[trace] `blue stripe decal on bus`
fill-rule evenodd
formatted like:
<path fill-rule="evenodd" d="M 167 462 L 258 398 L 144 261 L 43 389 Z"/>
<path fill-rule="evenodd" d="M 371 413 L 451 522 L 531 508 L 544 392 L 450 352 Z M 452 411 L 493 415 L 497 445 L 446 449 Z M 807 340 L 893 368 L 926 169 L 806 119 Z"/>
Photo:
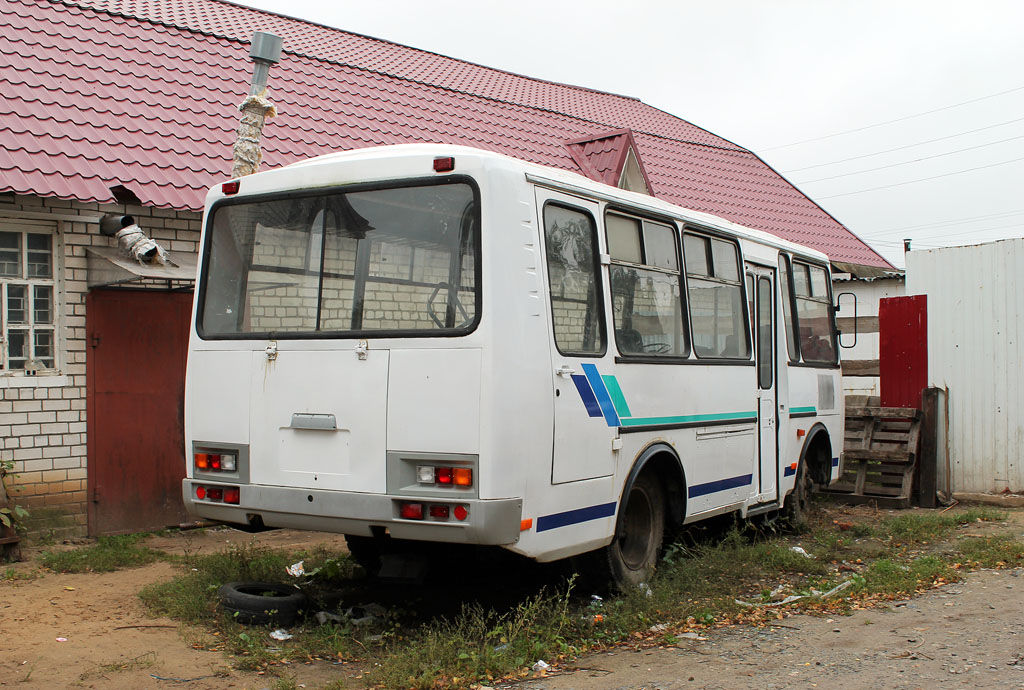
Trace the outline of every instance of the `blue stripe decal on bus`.
<path fill-rule="evenodd" d="M 719 480 L 693 486 L 688 489 L 688 498 L 693 498 L 727 490 L 745 486 L 749 486 L 752 482 L 752 474 L 749 474 L 741 476 Z"/>
<path fill-rule="evenodd" d="M 619 419 L 611 399 L 596 366 L 592 364 L 586 363 L 581 365 L 591 386 L 607 422 L 609 426 L 614 427 L 619 426 Z"/>
<path fill-rule="evenodd" d="M 832 466 L 834 467 L 838 467 L 840 463 L 840 459 L 839 457 L 836 457 L 832 458 Z"/>
<path fill-rule="evenodd" d="M 616 511 L 616 502 L 606 503 L 607 504 L 596 505 L 537 518 L 536 532 L 541 532 L 566 526 L 602 518 L 614 516 Z"/>
<path fill-rule="evenodd" d="M 792 463 L 784 468 L 784 477 L 788 477 L 796 474 L 797 467 L 797 463 Z"/>
<path fill-rule="evenodd" d="M 596 398 L 586 377 L 582 375 L 572 375 L 571 377 L 576 386 L 582 400 L 590 417 L 598 417 L 602 416 L 601 410 Z"/>

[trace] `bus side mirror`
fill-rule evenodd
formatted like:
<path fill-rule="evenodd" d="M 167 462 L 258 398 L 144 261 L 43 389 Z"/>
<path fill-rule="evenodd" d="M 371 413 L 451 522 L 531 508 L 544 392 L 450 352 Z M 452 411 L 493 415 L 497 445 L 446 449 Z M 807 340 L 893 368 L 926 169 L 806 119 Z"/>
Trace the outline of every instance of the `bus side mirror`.
<path fill-rule="evenodd" d="M 843 311 L 843 306 L 845 301 L 847 313 L 852 311 L 852 317 L 848 316 L 841 319 L 837 317 L 837 327 L 839 331 L 839 344 L 841 348 L 848 349 L 853 348 L 857 343 L 858 328 L 857 313 L 857 295 L 851 292 L 846 292 L 838 294 L 835 308 L 835 312 L 837 315 Z M 844 297 L 849 298 L 844 301 Z"/>

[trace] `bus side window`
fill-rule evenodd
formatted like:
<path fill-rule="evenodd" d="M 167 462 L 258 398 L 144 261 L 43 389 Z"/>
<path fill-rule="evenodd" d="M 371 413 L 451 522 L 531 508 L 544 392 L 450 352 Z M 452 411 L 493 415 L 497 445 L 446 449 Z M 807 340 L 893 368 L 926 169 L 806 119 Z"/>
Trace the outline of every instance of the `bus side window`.
<path fill-rule="evenodd" d="M 610 281 L 616 344 L 622 356 L 687 357 L 689 350 L 683 306 L 676 229 L 670 225 L 616 212 L 609 212 L 604 216 L 611 264 Z"/>
<path fill-rule="evenodd" d="M 709 358 L 750 359 L 749 322 L 745 319 L 744 307 L 745 293 L 741 275 L 738 250 L 736 243 L 714 237 L 685 233 L 684 238 L 684 249 L 691 320 L 693 331 L 693 348 L 698 357 Z"/>
<path fill-rule="evenodd" d="M 546 252 L 555 344 L 560 354 L 601 355 L 605 352 L 603 317 L 598 280 L 598 258 L 595 224 L 590 215 L 582 211 L 548 203 L 544 209 L 544 223 Z"/>

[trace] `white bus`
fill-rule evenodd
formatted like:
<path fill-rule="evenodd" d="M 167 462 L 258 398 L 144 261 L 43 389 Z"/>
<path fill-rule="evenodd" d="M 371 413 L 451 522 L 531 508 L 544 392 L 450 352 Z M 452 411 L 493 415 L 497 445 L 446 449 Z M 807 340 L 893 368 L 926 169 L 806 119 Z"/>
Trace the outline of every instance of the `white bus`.
<path fill-rule="evenodd" d="M 655 564 L 665 528 L 732 511 L 748 516 L 789 507 L 800 513 L 812 484 L 827 484 L 837 471 L 844 422 L 828 259 L 823 254 L 752 229 L 567 173 L 468 147 L 404 144 L 329 155 L 218 185 L 208 193 L 187 370 L 185 506 L 196 517 L 228 523 L 345 533 L 355 555 L 367 561 L 395 540 L 497 545 L 542 562 L 598 550 L 620 587 L 644 581 Z"/>

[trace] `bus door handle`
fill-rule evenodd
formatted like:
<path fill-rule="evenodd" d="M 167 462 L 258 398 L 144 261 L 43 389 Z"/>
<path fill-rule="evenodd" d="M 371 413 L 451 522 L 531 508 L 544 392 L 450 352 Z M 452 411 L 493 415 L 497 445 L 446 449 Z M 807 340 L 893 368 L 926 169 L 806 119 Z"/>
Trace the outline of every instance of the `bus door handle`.
<path fill-rule="evenodd" d="M 563 365 L 556 370 L 556 375 L 567 378 L 571 377 L 575 373 L 575 369 L 567 366 Z"/>

